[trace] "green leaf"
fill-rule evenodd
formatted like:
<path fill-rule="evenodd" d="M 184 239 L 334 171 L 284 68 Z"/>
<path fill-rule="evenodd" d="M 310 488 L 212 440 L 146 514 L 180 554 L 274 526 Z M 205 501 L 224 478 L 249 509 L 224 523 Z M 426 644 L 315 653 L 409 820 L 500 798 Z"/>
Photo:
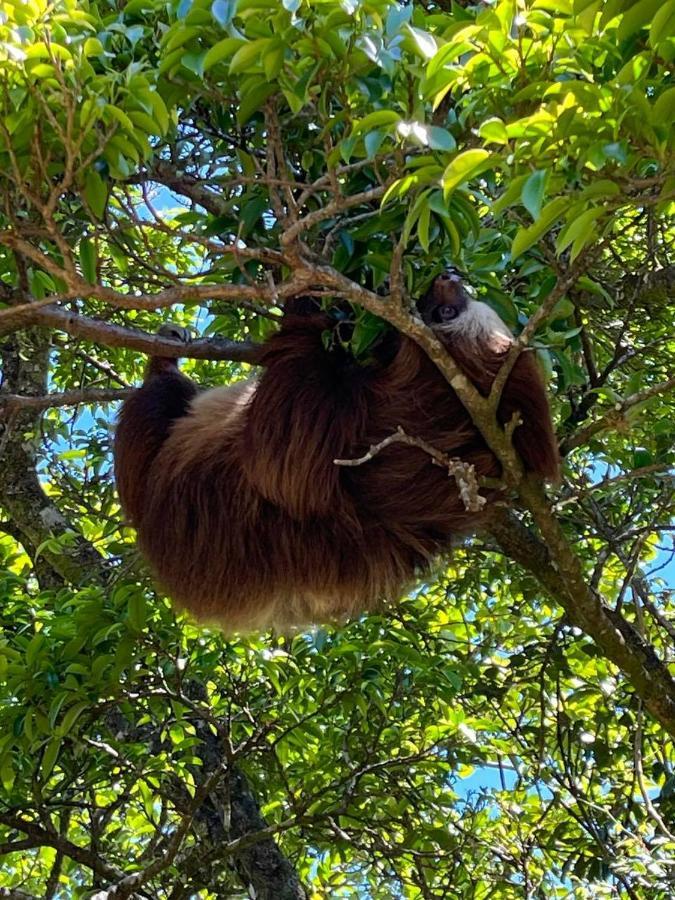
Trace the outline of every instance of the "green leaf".
<path fill-rule="evenodd" d="M 521 200 L 522 188 L 528 177 L 527 175 L 521 175 L 510 181 L 507 188 L 501 195 L 492 205 L 492 211 L 494 215 L 499 215 L 506 209 L 515 204 Z"/>
<path fill-rule="evenodd" d="M 76 721 L 82 713 L 90 707 L 90 703 L 86 701 L 82 701 L 70 707 L 64 715 L 59 725 L 59 733 L 68 736 Z"/>
<path fill-rule="evenodd" d="M 573 262 L 577 257 L 581 251 L 585 247 L 591 244 L 597 239 L 598 235 L 597 229 L 594 224 L 580 232 L 574 241 L 570 253 L 570 261 Z"/>
<path fill-rule="evenodd" d="M 669 0 L 655 13 L 650 27 L 649 36 L 649 43 L 651 47 L 655 48 L 662 40 L 675 33 L 675 0 Z"/>
<path fill-rule="evenodd" d="M 68 450 L 63 451 L 58 454 L 58 458 L 61 460 L 84 459 L 88 452 L 84 449 L 79 449 L 73 448 Z"/>
<path fill-rule="evenodd" d="M 58 738 L 52 738 L 47 744 L 44 751 L 40 767 L 40 771 L 43 782 L 47 781 L 53 769 L 60 751 L 62 741 Z"/>
<path fill-rule="evenodd" d="M 480 137 L 487 142 L 502 144 L 507 144 L 509 140 L 508 134 L 503 120 L 497 117 L 488 119 L 480 126 L 479 131 Z"/>
<path fill-rule="evenodd" d="M 231 75 L 254 70 L 258 68 L 260 64 L 260 58 L 265 48 L 270 43 L 270 39 L 265 38 L 246 43 L 237 50 L 230 62 L 229 71 Z"/>
<path fill-rule="evenodd" d="M 379 110 L 369 114 L 362 119 L 354 123 L 352 134 L 359 134 L 364 131 L 370 132 L 374 129 L 387 125 L 392 126 L 401 121 L 401 116 L 393 110 Z"/>
<path fill-rule="evenodd" d="M 667 89 L 659 96 L 654 104 L 652 116 L 652 121 L 654 125 L 663 125 L 667 127 L 671 126 L 675 118 L 675 86 Z"/>
<path fill-rule="evenodd" d="M 117 121 L 128 134 L 133 135 L 135 131 L 134 124 L 124 111 L 117 107 L 111 104 L 106 104 L 103 111 L 108 114 L 108 117 Z"/>
<path fill-rule="evenodd" d="M 56 80 L 56 69 L 54 65 L 45 63 L 42 63 L 31 66 L 30 71 L 31 76 L 36 78 L 45 80 L 51 78 Z"/>
<path fill-rule="evenodd" d="M 172 28 L 168 35 L 163 48 L 164 53 L 170 53 L 175 50 L 182 47 L 200 34 L 200 29 L 195 27 L 187 27 L 185 24 Z"/>
<path fill-rule="evenodd" d="M 550 322 L 558 321 L 562 319 L 568 319 L 574 314 L 575 307 L 572 301 L 568 297 L 563 297 L 554 306 L 548 318 Z"/>
<path fill-rule="evenodd" d="M 639 0 L 624 13 L 619 24 L 617 35 L 619 41 L 623 41 L 639 30 L 651 23 L 654 15 L 659 9 L 663 7 L 663 0 Z"/>
<path fill-rule="evenodd" d="M 128 606 L 128 615 L 129 623 L 134 631 L 141 632 L 145 626 L 147 616 L 146 601 L 143 594 L 140 590 L 129 597 Z"/>
<path fill-rule="evenodd" d="M 60 693 L 55 697 L 50 706 L 48 717 L 48 721 L 50 729 L 54 729 L 57 720 L 61 709 L 68 695 L 65 693 Z"/>
<path fill-rule="evenodd" d="M 453 159 L 444 172 L 442 179 L 443 188 L 446 197 L 459 185 L 473 177 L 486 168 L 491 156 L 486 149 L 471 149 L 461 153 Z"/>
<path fill-rule="evenodd" d="M 26 665 L 30 667 L 32 666 L 40 654 L 46 642 L 45 635 L 40 632 L 32 637 L 26 649 L 25 656 Z"/>
<path fill-rule="evenodd" d="M 368 133 L 364 138 L 364 144 L 367 156 L 367 158 L 371 159 L 375 157 L 380 147 L 386 136 L 385 132 L 381 130 L 376 130 Z"/>
<path fill-rule="evenodd" d="M 255 196 L 241 205 L 240 219 L 242 226 L 242 231 L 241 233 L 243 237 L 250 233 L 265 211 L 269 209 L 269 200 L 264 196 Z"/>
<path fill-rule="evenodd" d="M 196 75 L 201 78 L 204 72 L 204 62 L 206 54 L 204 51 L 190 51 L 181 56 L 181 64 L 187 69 Z"/>
<path fill-rule="evenodd" d="M 55 292 L 55 285 L 53 279 L 45 273 L 40 270 L 30 269 L 28 273 L 30 290 L 36 300 L 42 299 L 49 294 Z"/>
<path fill-rule="evenodd" d="M 405 195 L 414 185 L 416 181 L 415 177 L 412 175 L 408 175 L 393 182 L 387 190 L 382 198 L 381 205 L 384 206 L 391 200 L 395 199 L 399 199 Z"/>
<path fill-rule="evenodd" d="M 380 318 L 375 316 L 366 310 L 359 314 L 355 323 L 352 337 L 350 341 L 350 345 L 352 352 L 357 359 L 363 356 L 387 327 Z"/>
<path fill-rule="evenodd" d="M 513 241 L 511 251 L 511 258 L 514 260 L 539 240 L 552 226 L 556 220 L 560 218 L 570 203 L 570 199 L 566 197 L 557 197 L 544 207 L 538 220 L 532 225 L 526 228 L 520 227 Z"/>
<path fill-rule="evenodd" d="M 220 41 L 211 47 L 207 52 L 203 61 L 203 69 L 205 72 L 221 61 L 231 58 L 239 48 L 245 46 L 241 40 L 236 38 L 229 37 Z"/>
<path fill-rule="evenodd" d="M 101 42 L 98 38 L 90 37 L 85 40 L 83 47 L 83 53 L 85 57 L 94 57 L 101 56 L 104 52 L 104 48 Z"/>
<path fill-rule="evenodd" d="M 562 253 L 569 245 L 576 241 L 585 234 L 590 234 L 593 223 L 605 213 L 604 207 L 593 207 L 586 210 L 569 223 L 566 226 L 561 232 L 556 242 L 556 249 L 558 253 Z"/>
<path fill-rule="evenodd" d="M 83 276 L 88 283 L 93 284 L 97 284 L 97 252 L 95 242 L 88 238 L 83 238 L 80 242 L 79 253 L 80 264 Z"/>
<path fill-rule="evenodd" d="M 422 57 L 430 61 L 437 52 L 438 47 L 435 39 L 431 33 L 415 27 L 408 25 L 407 28 L 414 40 L 414 42 Z"/>
<path fill-rule="evenodd" d="M 633 451 L 633 465 L 635 468 L 639 468 L 650 465 L 655 461 L 651 453 L 646 448 L 638 447 Z"/>
<path fill-rule="evenodd" d="M 181 743 L 185 737 L 185 733 L 182 727 L 177 723 L 175 723 L 170 726 L 169 731 L 170 738 L 173 744 L 176 745 Z"/>
<path fill-rule="evenodd" d="M 540 214 L 548 176 L 548 173 L 544 170 L 538 170 L 528 177 L 523 186 L 521 197 L 523 204 L 534 220 L 536 221 Z"/>
<path fill-rule="evenodd" d="M 445 129 L 435 126 L 430 126 L 428 129 L 428 145 L 433 149 L 444 151 L 452 151 L 456 149 L 456 142 L 452 134 Z"/>
<path fill-rule="evenodd" d="M 283 66 L 285 51 L 284 46 L 280 41 L 270 42 L 268 49 L 263 52 L 262 59 L 263 70 L 268 81 L 275 79 L 280 72 Z"/>
<path fill-rule="evenodd" d="M 8 794 L 11 793 L 14 787 L 14 769 L 12 753 L 7 751 L 4 755 L 0 764 L 0 780 L 4 789 Z"/>
<path fill-rule="evenodd" d="M 156 91 L 147 90 L 139 93 L 139 98 L 147 103 L 151 109 L 154 119 L 158 126 L 161 134 L 165 134 L 168 130 L 170 122 L 169 118 L 169 114 L 165 104 L 161 97 Z"/>
<path fill-rule="evenodd" d="M 591 182 L 588 186 L 583 189 L 580 194 L 580 198 L 588 199 L 600 196 L 615 196 L 620 193 L 620 189 L 617 183 L 608 179 L 601 179 Z"/>
<path fill-rule="evenodd" d="M 183 53 L 183 48 L 181 47 L 163 56 L 159 65 L 158 72 L 159 76 L 169 73 L 173 73 L 179 66 Z"/>
<path fill-rule="evenodd" d="M 154 118 L 141 111 L 135 110 L 129 112 L 129 117 L 137 128 L 138 129 L 148 135 L 156 135 L 158 131 L 158 124 Z"/>
<path fill-rule="evenodd" d="M 240 125 L 244 125 L 254 113 L 263 106 L 265 100 L 277 90 L 276 84 L 263 82 L 258 84 L 242 98 L 237 113 L 237 120 Z"/>
<path fill-rule="evenodd" d="M 72 60 L 72 55 L 66 47 L 60 44 L 51 42 L 49 44 L 39 41 L 25 49 L 25 54 L 28 59 L 57 59 L 63 61 L 68 61 Z"/>
<path fill-rule="evenodd" d="M 421 245 L 425 252 L 429 252 L 429 238 L 430 208 L 426 203 L 422 208 L 418 221 L 417 234 Z"/>
<path fill-rule="evenodd" d="M 417 222 L 423 207 L 426 204 L 429 193 L 429 188 L 420 193 L 412 206 L 407 213 L 402 231 L 402 239 L 407 243 L 413 228 Z"/>

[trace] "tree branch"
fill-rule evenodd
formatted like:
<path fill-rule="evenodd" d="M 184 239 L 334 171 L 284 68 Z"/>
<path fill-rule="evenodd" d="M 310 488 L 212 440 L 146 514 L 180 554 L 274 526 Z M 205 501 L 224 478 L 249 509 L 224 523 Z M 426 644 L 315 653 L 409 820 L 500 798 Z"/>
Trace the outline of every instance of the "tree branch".
<path fill-rule="evenodd" d="M 626 619 L 601 601 L 585 581 L 578 558 L 571 549 L 539 485 L 525 478 L 523 492 L 542 537 L 538 538 L 518 520 L 514 514 L 496 506 L 491 511 L 488 528 L 507 555 L 525 568 L 566 611 L 571 621 L 592 638 L 606 656 L 629 677 L 637 693 L 653 715 L 671 735 L 675 735 L 675 681 L 652 647 Z"/>
<path fill-rule="evenodd" d="M 454 477 L 462 500 L 466 509 L 470 511 L 480 511 L 487 504 L 487 499 L 479 494 L 480 486 L 473 465 L 465 462 L 458 458 L 452 458 L 421 438 L 409 435 L 400 427 L 397 431 L 389 435 L 377 444 L 373 444 L 363 456 L 355 459 L 334 459 L 333 463 L 338 466 L 355 467 L 367 463 L 383 450 L 395 443 L 401 443 L 418 448 L 430 456 L 434 464 L 446 469 L 449 475 Z"/>
<path fill-rule="evenodd" d="M 37 823 L 27 819 L 21 815 L 10 812 L 0 812 L 0 823 L 7 827 L 24 833 L 38 846 L 52 847 L 64 855 L 99 875 L 108 879 L 119 879 L 124 875 L 116 868 L 108 864 L 97 855 L 86 848 L 76 845 L 56 832 L 45 828 Z"/>
<path fill-rule="evenodd" d="M 36 471 L 36 442 L 25 437 L 35 432 L 39 410 L 24 408 L 15 411 L 13 416 L 0 421 L 0 455 L 4 462 L 0 469 L 0 503 L 21 534 L 21 541 L 35 558 L 40 547 L 42 557 L 56 573 L 69 583 L 80 584 L 94 577 L 105 579 L 106 563 L 89 542 L 75 532 L 57 507 L 41 486 Z M 46 376 L 48 365 L 49 343 L 41 336 L 31 332 L 6 339 L 0 350 L 2 354 L 4 381 L 3 388 L 21 396 L 44 395 L 46 391 Z M 56 537 L 62 540 L 56 549 L 47 539 Z"/>
<path fill-rule="evenodd" d="M 173 163 L 156 157 L 146 168 L 144 172 L 126 180 L 128 184 L 146 183 L 150 181 L 163 185 L 178 194 L 187 198 L 216 217 L 223 215 L 227 210 L 227 203 L 221 195 L 207 189 L 200 180 L 178 169 Z"/>
<path fill-rule="evenodd" d="M 560 449 L 562 455 L 566 455 L 574 449 L 587 444 L 590 439 L 600 432 L 609 428 L 615 428 L 625 421 L 625 413 L 631 408 L 660 394 L 664 394 L 675 388 L 675 375 L 664 382 L 658 383 L 633 394 L 616 404 L 614 408 L 561 442 Z"/>
<path fill-rule="evenodd" d="M 43 411 L 47 409 L 84 404 L 90 405 L 111 402 L 122 399 L 134 392 L 132 388 L 121 389 L 109 388 L 98 389 L 94 388 L 85 389 L 48 394 L 41 396 L 19 395 L 0 392 L 0 418 L 9 417 L 19 409 L 31 409 L 37 411 Z"/>
<path fill-rule="evenodd" d="M 68 311 L 56 305 L 30 309 L 24 308 L 18 321 L 12 323 L 8 331 L 31 325 L 40 328 L 63 331 L 73 336 L 110 347 L 122 347 L 139 351 L 149 355 L 160 355 L 175 358 L 186 358 L 235 361 L 256 364 L 257 345 L 248 341 L 235 341 L 219 337 L 203 338 L 187 342 L 176 341 L 160 335 L 150 334 L 131 327 L 114 324 Z M 0 323 L 0 335 L 7 324 Z"/>

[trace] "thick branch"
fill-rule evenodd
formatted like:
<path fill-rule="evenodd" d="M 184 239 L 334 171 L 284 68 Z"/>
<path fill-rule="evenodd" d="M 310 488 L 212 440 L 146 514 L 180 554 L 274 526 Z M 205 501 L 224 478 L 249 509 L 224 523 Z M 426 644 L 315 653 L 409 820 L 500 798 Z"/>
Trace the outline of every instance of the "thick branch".
<path fill-rule="evenodd" d="M 526 478 L 521 490 L 543 538 L 537 538 L 512 514 L 499 507 L 494 507 L 488 527 L 506 554 L 524 567 L 566 611 L 571 621 L 592 638 L 607 658 L 626 674 L 652 714 L 671 735 L 675 735 L 675 681 L 650 644 L 645 641 L 633 626 L 619 614 L 603 603 L 587 584 L 578 559 L 570 547 L 539 486 Z"/>
<path fill-rule="evenodd" d="M 320 284 L 386 320 L 399 331 L 413 340 L 421 347 L 444 376 L 468 411 L 487 444 L 502 464 L 504 481 L 516 485 L 522 477 L 522 465 L 513 447 L 508 433 L 498 425 L 490 400 L 482 395 L 467 377 L 432 330 L 407 309 L 360 286 L 321 260 L 312 259 L 304 262 L 308 279 L 316 284 Z"/>
<path fill-rule="evenodd" d="M 0 418 L 11 416 L 13 412 L 22 409 L 31 409 L 37 411 L 43 411 L 50 408 L 55 408 L 85 404 L 89 405 L 116 401 L 124 398 L 132 393 L 133 388 L 121 389 L 108 388 L 98 389 L 90 388 L 36 396 L 0 393 Z"/>
<path fill-rule="evenodd" d="M 119 879 L 111 886 L 95 895 L 91 900 L 122 900 L 170 867 L 181 852 L 180 872 L 184 875 L 192 869 L 192 855 L 198 861 L 208 854 L 213 866 L 223 863 L 234 868 L 245 889 L 259 900 L 306 900 L 307 895 L 293 867 L 275 843 L 275 835 L 299 823 L 295 818 L 270 827 L 261 815 L 259 804 L 242 772 L 237 767 L 227 764 L 222 735 L 216 735 L 199 715 L 194 722 L 199 741 L 193 749 L 201 764 L 194 771 L 197 787 L 194 797 L 185 796 L 184 786 L 177 784 L 174 802 L 182 818 L 163 851 L 140 871 Z M 190 832 L 195 832 L 199 842 L 186 854 L 184 843 Z M 201 883 L 208 886 L 206 877 Z"/>
<path fill-rule="evenodd" d="M 168 161 L 157 158 L 152 161 L 143 174 L 128 179 L 129 183 L 137 183 L 152 181 L 165 186 L 176 193 L 187 198 L 215 216 L 221 216 L 227 212 L 227 204 L 222 196 L 206 188 L 200 180 L 176 168 L 174 164 Z"/>
<path fill-rule="evenodd" d="M 8 332 L 29 325 L 47 329 L 63 331 L 73 336 L 111 347 L 123 347 L 139 351 L 148 355 L 243 362 L 255 364 L 257 348 L 252 342 L 244 341 L 239 342 L 219 337 L 203 338 L 185 343 L 154 334 L 149 334 L 136 329 L 77 314 L 56 306 L 46 306 L 24 311 L 17 322 L 13 322 Z M 0 330 L 1 335 L 6 323 L 1 323 Z"/>
<path fill-rule="evenodd" d="M 27 439 L 26 435 L 34 435 L 37 431 L 37 417 L 40 412 L 33 409 L 22 409 L 0 424 L 0 453 L 3 463 L 0 467 L 0 503 L 21 535 L 21 541 L 34 555 L 41 548 L 41 556 L 57 574 L 70 583 L 81 584 L 95 576 L 104 579 L 105 563 L 90 543 L 73 530 L 58 508 L 43 490 L 36 472 L 36 459 L 37 447 L 34 437 Z M 5 380 L 3 388 L 19 395 L 45 394 L 49 343 L 34 333 L 8 338 L 1 348 Z M 67 539 L 61 547 L 55 548 L 45 541 L 52 537 L 63 537 L 67 535 Z"/>
<path fill-rule="evenodd" d="M 37 896 L 15 888 L 0 888 L 0 900 L 38 900 Z"/>
<path fill-rule="evenodd" d="M 78 846 L 60 835 L 55 831 L 48 830 L 42 826 L 17 814 L 9 812 L 0 812 L 0 823 L 7 827 L 24 833 L 38 846 L 52 847 L 61 853 L 104 878 L 116 880 L 122 876 L 121 872 L 114 867 L 109 865 L 96 854 L 84 847 Z"/>

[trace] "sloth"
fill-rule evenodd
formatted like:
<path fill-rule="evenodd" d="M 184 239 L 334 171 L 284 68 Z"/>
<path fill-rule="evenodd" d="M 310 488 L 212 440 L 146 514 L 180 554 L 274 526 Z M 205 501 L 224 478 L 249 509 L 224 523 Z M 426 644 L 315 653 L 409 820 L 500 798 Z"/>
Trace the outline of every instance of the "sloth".
<path fill-rule="evenodd" d="M 175 359 L 151 357 L 143 385 L 123 403 L 115 440 L 115 477 L 124 514 L 137 531 L 139 547 L 158 583 L 176 603 L 201 621 L 216 623 L 228 632 L 276 627 L 284 630 L 354 616 L 400 598 L 457 539 L 481 529 L 494 489 L 482 511 L 467 509 L 455 480 L 420 447 L 393 442 L 359 465 L 339 466 L 334 460 L 357 459 L 398 429 L 475 468 L 476 477 L 497 478 L 502 470 L 455 392 L 422 349 L 407 337 L 390 331 L 365 363 L 355 360 L 344 341 L 326 341 L 326 331 L 336 328 L 336 317 L 303 298 L 287 303 L 279 330 L 259 348 L 260 376 L 201 392 L 179 370 Z M 450 271 L 436 278 L 416 309 L 478 390 L 486 396 L 514 337 L 491 307 L 470 297 L 457 273 Z M 502 425 L 519 415 L 512 440 L 526 471 L 543 480 L 557 478 L 559 461 L 547 398 L 534 353 L 526 350 L 519 355 L 505 385 L 497 416 Z"/>

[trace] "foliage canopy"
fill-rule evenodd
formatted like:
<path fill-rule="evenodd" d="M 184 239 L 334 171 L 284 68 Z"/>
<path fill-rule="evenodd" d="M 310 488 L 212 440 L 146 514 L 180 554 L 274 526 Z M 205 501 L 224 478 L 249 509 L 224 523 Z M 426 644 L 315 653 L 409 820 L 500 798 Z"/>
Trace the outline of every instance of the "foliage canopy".
<path fill-rule="evenodd" d="M 0 11 L 0 778 L 0 895 L 17 898 L 124 897 L 342 897 L 671 897 L 675 886 L 675 690 L 673 686 L 672 511 L 674 455 L 672 245 L 675 0 L 516 0 L 396 3 L 391 0 L 5 0 Z M 300 635 L 229 639 L 185 621 L 152 589 L 120 517 L 109 467 L 114 404 L 142 377 L 144 354 L 158 348 L 178 356 L 176 342 L 153 337 L 162 320 L 175 320 L 195 331 L 184 369 L 206 386 L 245 375 L 255 344 L 274 328 L 284 298 L 309 289 L 351 300 L 359 312 L 352 350 L 364 354 L 384 320 L 436 351 L 408 305 L 447 263 L 454 263 L 524 341 L 535 345 L 548 374 L 565 463 L 565 477 L 550 499 L 514 477 L 515 513 L 438 565 L 437 577 L 391 611 Z M 488 402 L 466 397 L 509 472 L 518 470 Z M 452 359 L 437 360 L 451 377 Z"/>

